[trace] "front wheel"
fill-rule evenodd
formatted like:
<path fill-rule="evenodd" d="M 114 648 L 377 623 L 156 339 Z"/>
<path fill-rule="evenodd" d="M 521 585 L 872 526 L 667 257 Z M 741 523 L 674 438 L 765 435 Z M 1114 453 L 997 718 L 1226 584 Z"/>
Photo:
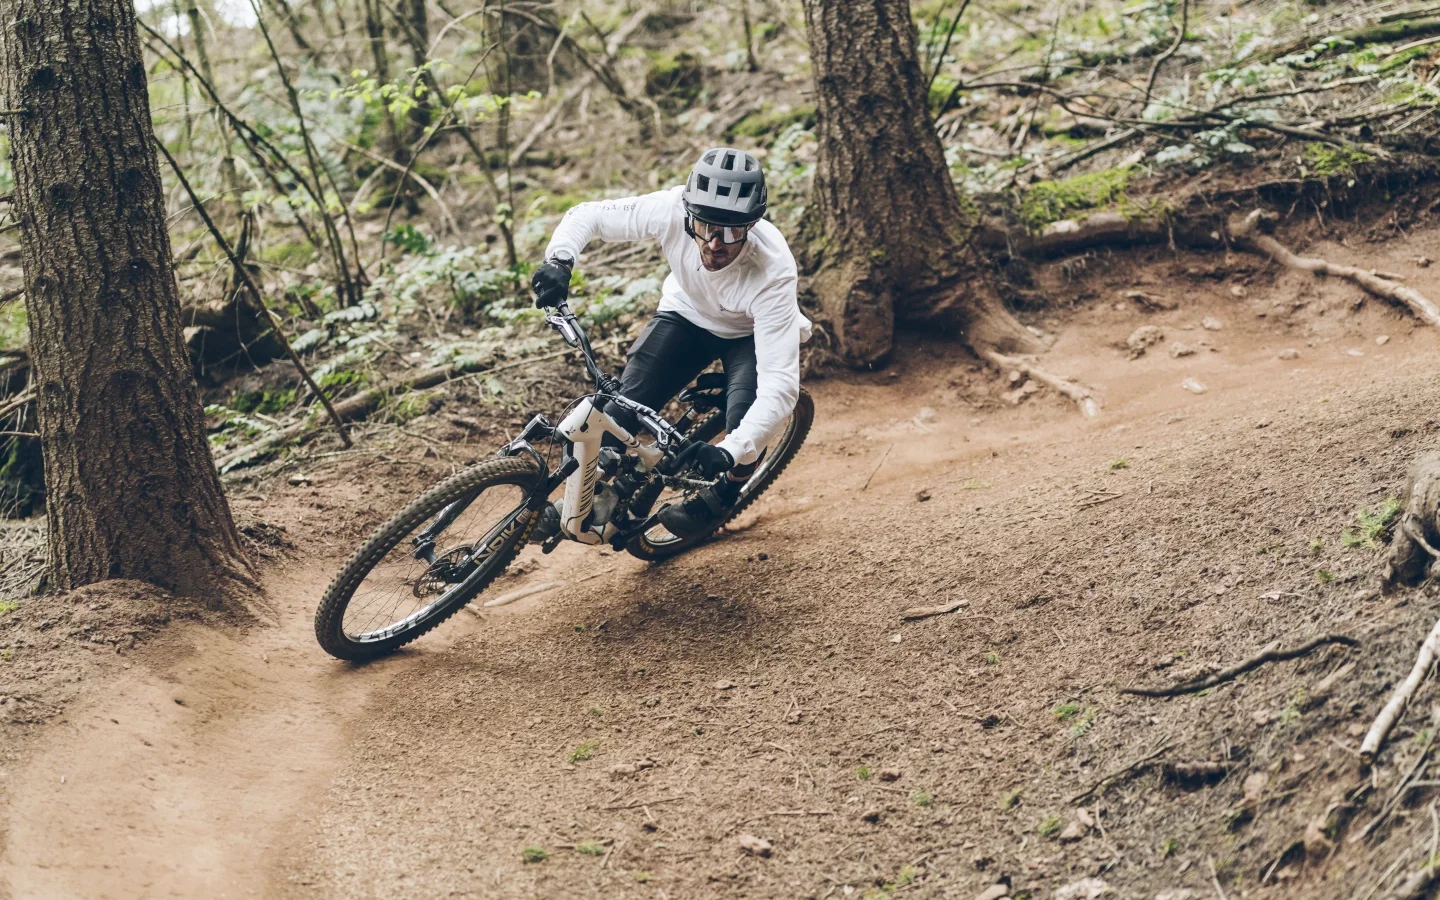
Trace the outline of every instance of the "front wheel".
<path fill-rule="evenodd" d="M 801 388 L 795 408 L 779 437 L 772 442 L 763 460 L 741 489 L 738 501 L 728 514 L 709 533 L 689 538 L 682 538 L 672 534 L 659 523 L 632 539 L 626 546 L 628 552 L 640 559 L 656 561 L 672 557 L 708 539 L 714 532 L 745 510 L 783 471 L 801 448 L 813 423 L 814 405 L 809 393 Z M 724 416 L 717 413 L 698 421 L 687 437 L 714 443 L 724 435 Z M 654 509 L 667 502 L 680 502 L 682 498 L 677 495 L 673 497 L 645 498 Z"/>
<path fill-rule="evenodd" d="M 439 625 L 492 582 L 509 565 L 526 540 L 539 512 L 531 506 L 541 474 L 537 462 L 518 456 L 485 461 L 440 482 L 380 527 L 341 569 L 324 594 L 315 616 L 316 637 L 325 651 L 341 660 L 362 661 L 387 655 Z"/>

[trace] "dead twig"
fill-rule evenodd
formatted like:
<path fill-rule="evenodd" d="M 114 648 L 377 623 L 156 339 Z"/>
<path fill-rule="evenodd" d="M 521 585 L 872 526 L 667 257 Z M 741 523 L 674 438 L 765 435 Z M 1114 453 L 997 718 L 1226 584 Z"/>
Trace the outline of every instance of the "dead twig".
<path fill-rule="evenodd" d="M 883 465 L 895 445 L 893 441 L 886 449 L 879 462 L 866 481 L 861 491 L 867 490 L 875 476 Z"/>
<path fill-rule="evenodd" d="M 1218 878 L 1218 874 L 1212 858 L 1207 857 L 1207 862 L 1212 879 L 1212 883 L 1220 899 L 1221 900 L 1228 900 L 1228 899 L 1219 882 Z"/>
<path fill-rule="evenodd" d="M 913 621 L 935 616 L 951 613 L 969 604 L 969 600 L 961 599 L 947 604 L 924 607 L 914 607 L 904 610 L 901 615 L 902 621 Z"/>
<path fill-rule="evenodd" d="M 1157 747 L 1143 756 L 1104 776 L 1085 789 L 1069 798 L 1067 802 L 1071 804 L 1079 804 L 1114 781 L 1142 768 L 1169 750 L 1172 745 L 1172 740 L 1168 737 Z"/>
<path fill-rule="evenodd" d="M 1335 643 L 1358 647 L 1360 641 L 1346 635 L 1327 634 L 1315 638 L 1291 650 L 1280 650 L 1278 641 L 1272 642 L 1256 655 L 1236 665 L 1204 678 L 1164 688 L 1120 688 L 1119 693 L 1150 697 L 1167 697 L 1197 692 L 1232 680 L 1239 676 L 1268 662 L 1284 661 L 1301 657 L 1324 645 Z"/>
<path fill-rule="evenodd" d="M 1405 680 L 1396 687 L 1387 703 L 1373 723 L 1361 744 L 1360 755 L 1362 765 L 1368 766 L 1372 764 L 1390 730 L 1434 664 L 1437 652 L 1440 648 L 1440 621 L 1437 621 L 1421 647 L 1411 671 Z"/>
<path fill-rule="evenodd" d="M 1261 210 L 1254 210 L 1238 225 L 1230 227 L 1230 235 L 1238 245 L 1269 255 L 1286 267 L 1309 272 L 1316 275 L 1337 277 L 1350 281 L 1375 296 L 1405 305 L 1418 318 L 1431 326 L 1440 327 L 1440 307 L 1416 290 L 1361 268 L 1333 263 L 1320 258 L 1302 257 L 1289 250 L 1272 237 L 1259 233 L 1258 226 L 1264 214 Z"/>
<path fill-rule="evenodd" d="M 612 811 L 627 810 L 647 806 L 658 805 L 662 803 L 667 803 L 685 799 L 682 795 L 673 797 L 644 801 L 638 801 L 623 805 L 609 806 L 599 807 L 603 811 Z"/>

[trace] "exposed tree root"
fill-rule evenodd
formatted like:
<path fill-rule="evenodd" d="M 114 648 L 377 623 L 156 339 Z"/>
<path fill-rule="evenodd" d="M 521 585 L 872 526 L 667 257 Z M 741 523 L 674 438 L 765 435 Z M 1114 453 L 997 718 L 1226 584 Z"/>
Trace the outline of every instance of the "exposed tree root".
<path fill-rule="evenodd" d="M 977 352 L 980 356 L 1003 370 L 1017 370 L 1029 377 L 1050 387 L 1075 402 L 1085 416 L 1094 418 L 1100 414 L 1101 403 L 1090 389 L 1078 383 L 1054 374 L 1033 363 L 1019 357 L 1009 356 L 990 349 L 977 348 Z"/>
<path fill-rule="evenodd" d="M 1383 590 L 1388 591 L 1399 585 L 1413 585 L 1429 575 L 1440 574 L 1440 552 L 1435 547 L 1440 541 L 1440 452 L 1431 451 L 1420 455 L 1412 464 L 1407 478 L 1405 507 L 1395 528 L 1381 582 Z"/>
<path fill-rule="evenodd" d="M 1423 643 L 1410 673 L 1405 680 L 1396 687 L 1387 703 L 1375 720 L 1363 740 L 1359 751 L 1362 764 L 1367 766 L 1372 764 L 1389 732 L 1428 673 L 1440 648 L 1440 621 L 1439 620 Z"/>
<path fill-rule="evenodd" d="M 1359 642 L 1354 638 L 1345 635 L 1329 634 L 1317 637 L 1288 652 L 1280 650 L 1278 641 L 1272 642 L 1256 655 L 1236 665 L 1204 678 L 1164 688 L 1153 689 L 1145 688 L 1121 688 L 1119 693 L 1151 697 L 1167 697 L 1197 692 L 1229 681 L 1267 662 L 1289 660 L 1303 656 L 1323 645 L 1337 643 L 1356 647 Z"/>
<path fill-rule="evenodd" d="M 1440 327 L 1440 307 L 1414 289 L 1370 271 L 1356 267 L 1332 263 L 1324 259 L 1298 256 L 1273 238 L 1260 232 L 1258 227 L 1265 215 L 1262 210 L 1254 210 L 1238 224 L 1230 226 L 1230 234 L 1238 246 L 1268 255 L 1287 267 L 1319 275 L 1342 278 L 1356 284 L 1373 295 L 1407 306 L 1415 316 L 1431 326 Z"/>

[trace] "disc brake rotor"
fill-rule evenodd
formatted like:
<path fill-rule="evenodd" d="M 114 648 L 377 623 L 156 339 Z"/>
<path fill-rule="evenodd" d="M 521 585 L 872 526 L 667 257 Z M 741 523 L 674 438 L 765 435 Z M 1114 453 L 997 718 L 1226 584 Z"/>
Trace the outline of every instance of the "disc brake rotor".
<path fill-rule="evenodd" d="M 461 566 L 471 558 L 473 545 L 465 544 L 447 550 L 416 580 L 412 588 L 414 596 L 421 599 L 437 596 L 459 581 L 457 575 Z"/>

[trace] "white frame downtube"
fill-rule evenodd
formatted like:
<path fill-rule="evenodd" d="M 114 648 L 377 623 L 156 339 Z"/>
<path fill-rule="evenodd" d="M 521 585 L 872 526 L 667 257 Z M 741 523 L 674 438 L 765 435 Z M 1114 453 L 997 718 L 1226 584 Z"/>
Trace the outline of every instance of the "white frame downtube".
<path fill-rule="evenodd" d="M 585 521 L 592 509 L 598 474 L 598 457 L 604 435 L 611 434 L 639 457 L 642 472 L 659 463 L 665 456 L 656 446 L 644 444 L 595 404 L 595 398 L 591 397 L 580 402 L 562 421 L 556 431 L 572 444 L 572 453 L 578 467 L 566 480 L 564 496 L 560 505 L 561 530 L 569 537 L 584 544 L 599 544 L 609 538 L 615 529 L 612 523 L 601 523 L 601 531 L 585 529 Z"/>

